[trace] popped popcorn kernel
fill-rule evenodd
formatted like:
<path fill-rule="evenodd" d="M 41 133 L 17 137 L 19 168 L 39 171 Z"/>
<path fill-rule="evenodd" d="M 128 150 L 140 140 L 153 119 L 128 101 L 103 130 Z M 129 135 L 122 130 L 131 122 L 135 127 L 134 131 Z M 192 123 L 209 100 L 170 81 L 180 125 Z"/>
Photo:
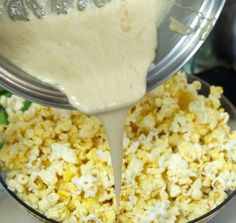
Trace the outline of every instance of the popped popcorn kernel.
<path fill-rule="evenodd" d="M 5 108 L 9 118 L 9 125 L 0 126 L 1 140 L 5 143 L 0 153 L 0 164 L 6 172 L 6 182 L 10 190 L 14 191 L 23 201 L 49 218 L 65 223 L 95 222 L 100 223 L 128 223 L 185 223 L 207 213 L 221 203 L 227 196 L 227 191 L 236 190 L 236 131 L 232 131 L 228 125 L 229 116 L 221 107 L 220 98 L 223 92 L 223 88 L 211 86 L 209 96 L 198 95 L 202 84 L 198 81 L 188 84 L 185 74 L 180 72 L 148 94 L 138 103 L 129 110 L 125 125 L 124 140 L 123 144 L 124 150 L 121 196 L 121 202 L 118 210 L 116 210 L 115 202 L 114 179 L 108 143 L 102 124 L 97 117 L 84 115 L 77 111 L 68 111 L 45 107 L 33 103 L 28 111 L 22 112 L 23 100 L 15 96 L 8 98 L 0 96 L 0 104 Z"/>

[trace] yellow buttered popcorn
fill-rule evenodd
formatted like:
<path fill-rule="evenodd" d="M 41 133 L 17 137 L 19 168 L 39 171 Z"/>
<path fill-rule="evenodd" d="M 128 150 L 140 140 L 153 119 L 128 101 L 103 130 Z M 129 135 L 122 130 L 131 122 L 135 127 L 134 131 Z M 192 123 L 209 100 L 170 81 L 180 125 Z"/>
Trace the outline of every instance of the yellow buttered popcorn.
<path fill-rule="evenodd" d="M 149 93 L 137 104 L 130 109 L 126 120 L 124 136 L 124 156 L 122 180 L 121 203 L 117 211 L 115 204 L 114 180 L 108 142 L 102 125 L 99 119 L 93 116 L 86 116 L 77 111 L 65 111 L 32 104 L 28 111 L 22 112 L 23 101 L 15 96 L 0 98 L 0 102 L 8 114 L 9 126 L 0 126 L 0 130 L 5 143 L 0 153 L 0 160 L 1 166 L 6 172 L 6 182 L 10 190 L 14 191 L 20 198 L 32 207 L 50 218 L 63 223 L 113 223 L 117 222 L 124 223 L 128 222 L 135 223 L 184 223 L 201 216 L 219 205 L 227 196 L 227 191 L 236 189 L 236 131 L 232 131 L 228 125 L 229 115 L 221 108 L 220 99 L 223 90 L 219 87 L 211 87 L 208 97 L 197 94 L 202 85 L 198 81 L 188 84 L 184 73 L 178 73 L 155 90 Z"/>

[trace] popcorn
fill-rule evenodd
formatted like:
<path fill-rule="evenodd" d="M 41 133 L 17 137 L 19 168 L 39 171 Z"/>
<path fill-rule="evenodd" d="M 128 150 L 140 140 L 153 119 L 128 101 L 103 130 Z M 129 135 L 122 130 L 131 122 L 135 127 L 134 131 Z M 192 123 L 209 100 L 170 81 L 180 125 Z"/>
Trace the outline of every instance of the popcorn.
<path fill-rule="evenodd" d="M 154 205 L 156 206 L 149 206 L 146 211 L 145 211 L 141 214 L 138 213 L 134 218 L 134 223 L 144 223 L 153 222 L 154 220 L 157 222 L 165 222 L 165 219 L 168 207 L 169 207 L 170 203 L 169 201 L 164 201 L 162 202 L 158 202 Z"/>
<path fill-rule="evenodd" d="M 6 108 L 6 112 L 9 114 L 16 113 L 20 113 L 18 114 L 22 113 L 20 111 L 23 107 L 24 103 L 24 99 L 18 97 L 14 95 L 13 95 L 10 97 L 4 96 L 4 95 L 0 97 L 0 105 L 5 108 Z"/>
<path fill-rule="evenodd" d="M 56 163 L 55 163 L 48 168 L 46 169 L 41 170 L 35 174 L 40 178 L 41 178 L 44 183 L 49 186 L 51 185 L 55 185 L 57 183 L 58 179 L 57 174 L 60 175 L 62 175 L 63 163 L 58 162 Z"/>
<path fill-rule="evenodd" d="M 108 188 L 114 186 L 114 181 L 112 173 L 113 172 L 106 169 L 103 170 L 101 170 L 99 174 L 99 176 L 103 186 L 106 188 Z"/>
<path fill-rule="evenodd" d="M 116 217 L 115 212 L 114 210 L 109 210 L 104 212 L 105 219 L 107 223 L 111 223 L 115 222 Z"/>
<path fill-rule="evenodd" d="M 155 121 L 153 116 L 150 114 L 146 116 L 145 116 L 141 122 L 140 125 L 144 128 L 148 130 L 152 130 L 153 129 L 155 125 Z"/>
<path fill-rule="evenodd" d="M 235 190 L 236 188 L 236 173 L 232 173 L 227 170 L 224 170 L 226 171 L 220 173 L 218 177 L 213 180 L 212 185 L 214 189 L 219 190 L 223 188 L 229 190 Z"/>
<path fill-rule="evenodd" d="M 129 165 L 128 166 L 125 172 L 124 176 L 127 181 L 132 184 L 135 184 L 135 177 L 141 174 L 141 172 L 143 168 L 143 162 L 140 160 L 136 158 L 135 158 L 131 160 Z"/>
<path fill-rule="evenodd" d="M 224 150 L 228 151 L 227 152 L 227 155 L 228 157 L 236 162 L 236 138 L 232 138 L 232 139 L 227 140 L 225 144 L 223 146 Z"/>
<path fill-rule="evenodd" d="M 38 202 L 39 207 L 40 211 L 45 212 L 51 207 L 50 203 L 47 199 L 43 198 L 42 200 Z"/>
<path fill-rule="evenodd" d="M 16 191 L 18 193 L 23 193 L 24 187 L 19 183 L 15 180 L 13 179 L 9 179 L 11 180 L 7 180 L 8 188 L 12 191 Z"/>
<path fill-rule="evenodd" d="M 189 162 L 193 162 L 200 159 L 202 155 L 203 152 L 201 147 L 200 145 L 195 143 L 190 143 L 184 142 L 179 145 L 179 152 L 184 159 Z"/>
<path fill-rule="evenodd" d="M 191 188 L 191 196 L 193 200 L 200 200 L 202 198 L 203 194 L 201 188 L 202 190 L 202 183 L 201 179 L 197 179 L 193 184 Z"/>
<path fill-rule="evenodd" d="M 167 173 L 167 175 L 171 182 L 175 183 L 179 183 L 180 179 L 186 177 L 188 178 L 197 176 L 197 173 L 188 168 L 188 163 L 182 158 L 180 154 L 172 154 L 169 159 L 166 163 Z"/>
<path fill-rule="evenodd" d="M 26 185 L 29 181 L 29 177 L 27 175 L 23 174 L 17 174 L 16 177 L 16 181 L 17 181 L 22 185 Z"/>
<path fill-rule="evenodd" d="M 60 158 L 69 163 L 73 163 L 74 164 L 78 163 L 78 159 L 77 159 L 75 151 L 68 147 L 68 146 L 60 144 L 55 144 L 57 143 L 51 145 L 51 147 L 52 151 L 50 156 L 49 159 L 51 161 L 57 160 L 60 159 Z"/>
<path fill-rule="evenodd" d="M 132 153 L 132 154 L 136 153 L 137 150 L 139 146 L 139 142 L 134 142 L 128 147 L 127 145 L 127 151 L 128 153 Z"/>
<path fill-rule="evenodd" d="M 183 115 L 178 114 L 178 115 L 175 116 L 171 126 L 170 129 L 172 131 L 175 133 L 182 133 L 191 132 L 193 131 L 192 127 L 188 121 L 188 119 Z"/>
<path fill-rule="evenodd" d="M 188 85 L 185 74 L 179 73 L 145 96 L 142 101 L 135 105 L 129 110 L 125 125 L 124 142 L 124 156 L 122 180 L 121 201 L 118 211 L 115 206 L 114 179 L 108 142 L 102 125 L 99 119 L 93 116 L 87 116 L 75 111 L 67 111 L 49 108 L 34 104 L 25 112 L 20 111 L 24 102 L 15 96 L 9 98 L 1 97 L 0 102 L 6 109 L 9 117 L 9 126 L 0 126 L 0 131 L 5 144 L 0 153 L 0 165 L 6 171 L 6 182 L 10 190 L 14 191 L 19 197 L 29 205 L 50 218 L 63 223 L 117 222 L 149 223 L 153 222 L 164 223 L 184 223 L 199 217 L 219 205 L 227 196 L 227 191 L 236 189 L 236 132 L 231 130 L 227 123 L 230 116 L 221 108 L 220 99 L 222 88 L 212 86 L 208 97 L 197 94 L 202 85 L 197 81 Z"/>
<path fill-rule="evenodd" d="M 99 159 L 103 160 L 110 166 L 112 166 L 111 159 L 111 157 L 109 151 L 98 150 L 97 153 Z"/>
<path fill-rule="evenodd" d="M 90 197 L 95 197 L 97 191 L 96 184 L 97 178 L 91 175 L 86 175 L 88 176 L 81 176 L 81 177 L 77 179 L 77 178 L 72 179 L 72 183 L 75 184 L 79 191 L 83 191 L 85 194 L 85 198 Z"/>
<path fill-rule="evenodd" d="M 64 167 L 63 176 L 63 180 L 66 182 L 70 182 L 72 178 L 76 175 L 77 175 L 77 167 L 73 165 L 69 164 Z"/>
<path fill-rule="evenodd" d="M 89 215 L 85 217 L 81 217 L 81 221 L 84 223 L 88 223 L 92 221 L 93 222 L 98 223 L 102 223 L 102 221 L 95 216 L 96 215 L 90 214 Z"/>
<path fill-rule="evenodd" d="M 171 185 L 170 185 L 169 189 L 170 197 L 175 198 L 173 197 L 178 197 L 181 193 L 181 187 L 175 184 Z"/>

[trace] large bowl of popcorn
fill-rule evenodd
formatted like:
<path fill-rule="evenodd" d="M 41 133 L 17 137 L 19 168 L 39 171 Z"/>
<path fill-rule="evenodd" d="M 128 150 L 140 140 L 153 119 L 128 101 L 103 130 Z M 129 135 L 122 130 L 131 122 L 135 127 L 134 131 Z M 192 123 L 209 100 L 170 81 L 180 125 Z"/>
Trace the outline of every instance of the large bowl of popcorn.
<path fill-rule="evenodd" d="M 1 183 L 13 198 L 28 211 L 43 222 L 83 223 L 100 222 L 110 223 L 119 222 L 147 223 L 152 222 L 165 223 L 206 222 L 220 211 L 236 195 L 236 131 L 232 131 L 236 117 L 236 111 L 234 107 L 222 94 L 222 88 L 213 86 L 209 87 L 206 83 L 191 76 L 187 79 L 184 73 L 178 73 L 155 90 L 147 94 L 143 100 L 130 109 L 126 122 L 124 134 L 124 158 L 122 182 L 121 203 L 117 211 L 115 204 L 114 181 L 107 139 L 102 125 L 99 119 L 94 116 L 87 116 L 75 111 L 59 110 L 30 103 L 8 93 L 4 92 L 0 98 L 1 107 L 0 114 L 2 146 L 0 153 L 1 175 Z"/>

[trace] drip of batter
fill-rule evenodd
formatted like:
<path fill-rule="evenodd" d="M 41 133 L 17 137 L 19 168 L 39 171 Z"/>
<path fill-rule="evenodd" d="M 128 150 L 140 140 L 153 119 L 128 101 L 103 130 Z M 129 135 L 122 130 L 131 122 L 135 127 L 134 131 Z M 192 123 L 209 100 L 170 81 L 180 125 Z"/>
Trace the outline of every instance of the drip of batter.
<path fill-rule="evenodd" d="M 141 99 L 146 91 L 146 77 L 148 69 L 154 58 L 157 45 L 157 25 L 160 20 L 157 16 L 165 14 L 159 10 L 170 4 L 171 1 L 159 0 L 114 0 L 100 8 L 91 8 L 81 12 L 74 11 L 66 15 L 51 15 L 41 19 L 33 19 L 29 22 L 12 21 L 6 16 L 0 16 L 0 54 L 28 73 L 39 79 L 53 84 L 62 90 L 67 94 L 70 101 L 77 109 L 87 114 L 98 114 L 105 126 L 110 144 L 112 162 L 114 173 L 117 204 L 119 204 L 121 181 L 121 171 L 123 155 L 122 147 L 123 129 L 126 114 L 129 107 Z"/>
<path fill-rule="evenodd" d="M 99 117 L 102 121 L 104 125 L 109 141 L 110 147 L 111 157 L 113 168 L 115 179 L 114 177 L 115 182 L 116 202 L 117 206 L 119 206 L 120 200 L 121 185 L 122 179 L 122 174 L 123 152 L 123 137 L 124 125 L 128 110 L 127 108 L 119 110 L 118 110 L 106 113 L 99 115 Z"/>

